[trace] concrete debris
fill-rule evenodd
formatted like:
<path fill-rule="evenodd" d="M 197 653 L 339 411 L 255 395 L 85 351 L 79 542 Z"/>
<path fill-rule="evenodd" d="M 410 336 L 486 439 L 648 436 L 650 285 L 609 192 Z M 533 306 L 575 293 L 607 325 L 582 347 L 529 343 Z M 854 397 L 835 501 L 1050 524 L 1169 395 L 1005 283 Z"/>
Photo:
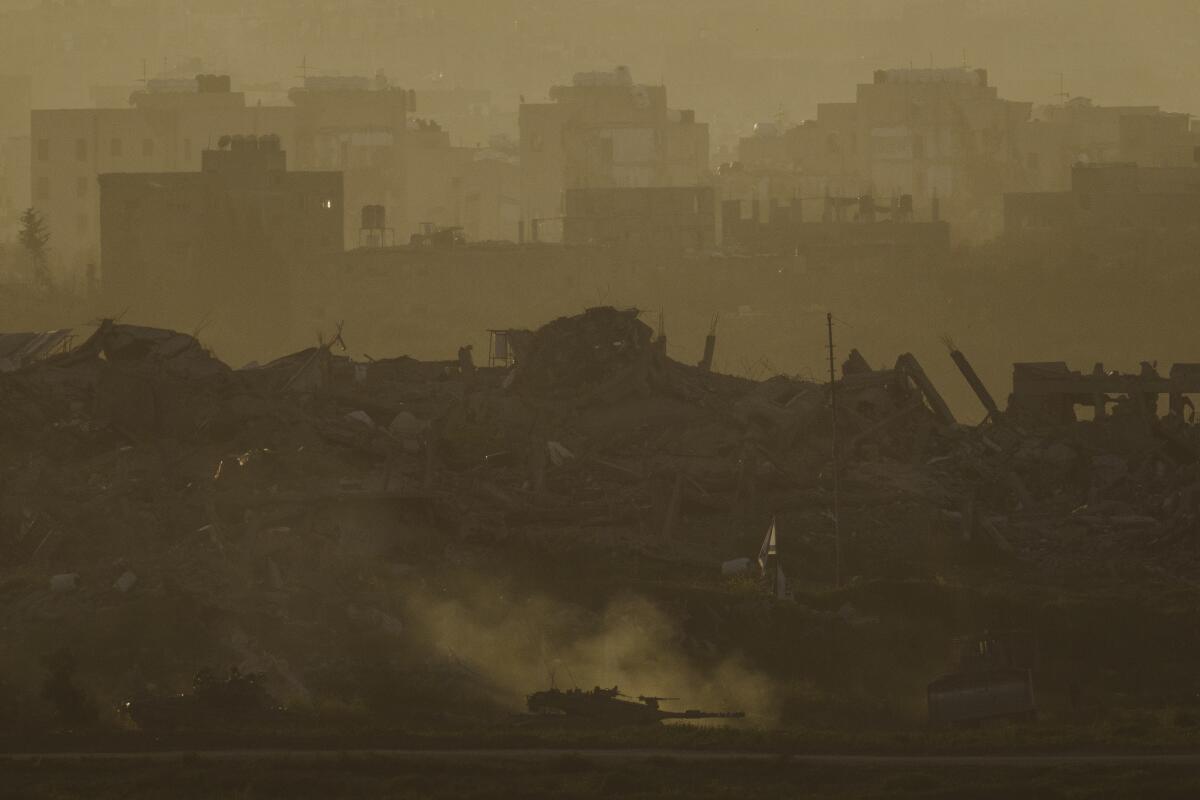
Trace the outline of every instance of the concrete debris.
<path fill-rule="evenodd" d="M 375 428 L 376 426 L 370 415 L 365 412 L 360 410 L 356 410 L 347 414 L 344 418 L 348 421 L 356 422 L 370 428 Z"/>
<path fill-rule="evenodd" d="M 574 459 L 574 454 L 559 442 L 549 440 L 546 444 L 548 454 L 554 466 L 560 466 L 569 460 Z"/>
<path fill-rule="evenodd" d="M 325 344 L 256 366 L 233 371 L 186 334 L 104 321 L 84 343 L 0 376 L 0 563 L 53 571 L 52 592 L 82 591 L 76 564 L 138 563 L 151 582 L 127 570 L 111 585 L 118 591 L 170 597 L 212 649 L 230 656 L 228 633 L 213 620 L 235 620 L 253 636 L 245 651 L 273 654 L 267 667 L 291 685 L 333 673 L 348 645 L 369 652 L 365 636 L 414 636 L 390 581 L 425 581 L 436 565 L 475 560 L 486 574 L 490 556 L 518 543 L 534 543 L 552 559 L 558 548 L 624 554 L 664 568 L 692 566 L 710 576 L 744 574 L 753 559 L 722 559 L 755 547 L 773 515 L 803 515 L 804 525 L 780 525 L 787 536 L 770 595 L 787 595 L 783 566 L 795 588 L 831 573 L 834 435 L 829 385 L 782 375 L 756 382 L 670 359 L 636 310 L 601 307 L 509 335 L 517 366 L 476 366 L 468 356 L 427 363 L 403 356 L 357 364 Z M 872 558 L 896 571 L 905 563 L 894 556 L 918 536 L 937 535 L 946 546 L 1053 567 L 1057 559 L 1116 558 L 1136 550 L 1163 570 L 1195 567 L 1200 516 L 1200 434 L 1173 399 L 1163 417 L 1147 394 L 1189 391 L 1193 376 L 1080 377 L 1057 365 L 1019 365 L 1013 402 L 974 428 L 958 424 L 931 380 L 911 353 L 882 370 L 853 350 L 837 383 L 838 500 L 844 544 L 866 530 L 874 543 L 855 552 L 854 575 Z M 3 623 L 10 632 L 47 611 L 8 602 Z M 1094 420 L 1075 421 L 1072 407 L 1096 403 L 1106 410 Z M 837 613 L 852 626 L 872 621 L 849 607 Z M 195 661 L 173 665 L 179 674 L 196 670 Z"/>
<path fill-rule="evenodd" d="M 64 573 L 53 575 L 49 580 L 49 587 L 52 592 L 58 593 L 73 592 L 79 588 L 80 575 L 77 573 Z"/>
<path fill-rule="evenodd" d="M 133 571 L 126 570 L 114 581 L 113 588 L 122 593 L 126 593 L 131 590 L 138 581 L 137 575 Z"/>
<path fill-rule="evenodd" d="M 723 562 L 721 566 L 721 574 L 725 576 L 730 576 L 744 574 L 750 572 L 752 559 L 745 557 L 740 557 Z"/>
<path fill-rule="evenodd" d="M 400 439 L 418 437 L 426 430 L 427 424 L 419 420 L 410 411 L 400 411 L 392 420 L 388 427 L 388 432 L 393 436 Z"/>
<path fill-rule="evenodd" d="M 11 333 L 0 334 L 0 372 L 11 372 L 26 366 L 55 353 L 68 351 L 73 334 L 73 329 L 61 329 L 47 332 Z"/>

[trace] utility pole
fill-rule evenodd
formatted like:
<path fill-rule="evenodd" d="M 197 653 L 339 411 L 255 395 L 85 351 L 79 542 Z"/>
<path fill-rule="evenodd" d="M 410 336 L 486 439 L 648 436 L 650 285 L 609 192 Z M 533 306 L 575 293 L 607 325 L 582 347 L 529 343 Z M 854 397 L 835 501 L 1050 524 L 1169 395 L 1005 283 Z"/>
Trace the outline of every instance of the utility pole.
<path fill-rule="evenodd" d="M 832 465 L 833 473 L 833 517 L 835 532 L 835 584 L 839 589 L 841 585 L 841 547 L 840 524 L 839 481 L 839 454 L 837 430 L 837 405 L 833 331 L 833 319 L 831 313 L 827 313 L 827 324 L 829 359 L 830 392 L 832 419 Z"/>

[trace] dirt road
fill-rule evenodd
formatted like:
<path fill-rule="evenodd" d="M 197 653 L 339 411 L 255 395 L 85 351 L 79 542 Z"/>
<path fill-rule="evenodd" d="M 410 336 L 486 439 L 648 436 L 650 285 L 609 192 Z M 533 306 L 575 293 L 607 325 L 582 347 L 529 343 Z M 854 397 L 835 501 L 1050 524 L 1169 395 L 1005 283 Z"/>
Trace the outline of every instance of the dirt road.
<path fill-rule="evenodd" d="M 84 752 L 0 753 L 0 764 L 95 761 L 140 763 L 187 762 L 334 762 L 349 759 L 444 762 L 464 761 L 485 762 L 539 761 L 570 758 L 605 763 L 663 760 L 683 762 L 776 762 L 828 766 L 913 767 L 1036 767 L 1077 766 L 1200 766 L 1200 753 L 1091 753 L 963 755 L 784 754 L 772 752 L 666 749 L 354 749 L 347 750 L 262 749 L 238 749 L 234 750 L 176 750 L 129 752 Z"/>

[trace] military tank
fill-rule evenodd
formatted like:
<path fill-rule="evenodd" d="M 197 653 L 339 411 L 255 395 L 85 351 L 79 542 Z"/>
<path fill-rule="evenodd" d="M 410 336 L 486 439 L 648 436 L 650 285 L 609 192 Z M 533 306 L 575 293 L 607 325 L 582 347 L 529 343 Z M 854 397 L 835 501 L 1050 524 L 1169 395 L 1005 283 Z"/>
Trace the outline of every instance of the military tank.
<path fill-rule="evenodd" d="M 273 699 L 264 686 L 264 675 L 260 673 L 244 673 L 233 667 L 225 678 L 219 678 L 210 670 L 204 669 L 194 675 L 190 692 L 141 697 L 124 702 L 120 710 L 143 730 L 157 731 L 192 730 L 239 723 L 251 723 L 282 720 L 288 713 Z"/>
<path fill-rule="evenodd" d="M 590 690 L 572 689 L 563 691 L 556 688 L 535 692 L 527 697 L 527 708 L 534 714 L 578 719 L 604 725 L 651 725 L 667 719 L 741 719 L 746 715 L 741 711 L 724 711 L 718 712 L 694 710 L 670 711 L 660 708 L 660 702 L 678 698 L 640 695 L 633 697 L 621 694 L 618 687 L 604 688 L 598 686 Z"/>

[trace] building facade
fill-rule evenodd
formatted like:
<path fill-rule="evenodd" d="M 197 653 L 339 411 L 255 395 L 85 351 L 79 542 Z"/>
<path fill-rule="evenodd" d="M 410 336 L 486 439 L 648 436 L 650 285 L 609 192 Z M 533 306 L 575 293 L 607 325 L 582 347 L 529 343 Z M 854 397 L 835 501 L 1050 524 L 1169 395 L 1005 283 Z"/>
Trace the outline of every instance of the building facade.
<path fill-rule="evenodd" d="M 396 242 L 404 241 L 426 221 L 441 226 L 461 225 L 470 239 L 517 239 L 519 181 L 513 160 L 478 147 L 452 147 L 449 132 L 435 122 L 414 117 L 415 92 L 392 86 L 385 77 L 308 77 L 288 94 L 289 106 L 248 105 L 245 93 L 233 90 L 228 76 L 201 75 L 194 78 L 155 79 L 131 96 L 128 108 L 41 110 L 32 112 L 32 135 L 26 148 L 31 202 L 44 216 L 51 234 L 52 265 L 59 280 L 77 284 L 101 262 L 97 176 L 101 174 L 195 172 L 204 149 L 215 147 L 222 135 L 276 135 L 298 170 L 337 172 L 344 177 L 343 247 L 358 247 L 361 209 L 370 205 L 383 205 Z"/>
<path fill-rule="evenodd" d="M 1033 116 L 1019 131 L 1018 148 L 1026 190 L 1044 192 L 1068 191 L 1072 184 L 1072 171 L 1075 164 L 1133 163 L 1146 167 L 1180 167 L 1194 164 L 1200 135 L 1191 129 L 1191 120 L 1187 114 L 1167 112 L 1156 106 L 1101 106 L 1084 97 L 1075 97 L 1064 103 L 1035 109 Z"/>
<path fill-rule="evenodd" d="M 638 247 L 648 249 L 703 250 L 715 247 L 716 219 L 713 186 L 681 186 L 677 187 L 646 187 L 570 188 L 566 190 L 563 241 L 567 244 Z"/>
<path fill-rule="evenodd" d="M 215 315 L 244 333 L 266 336 L 272 342 L 288 329 L 292 287 L 310 268 L 342 252 L 344 236 L 342 175 L 333 171 L 289 171 L 277 136 L 221 137 L 218 148 L 199 151 L 196 171 L 115 172 L 98 177 L 102 262 L 102 291 L 109 305 L 129 307 L 140 321 L 169 322 Z"/>
<path fill-rule="evenodd" d="M 31 113 L 30 162 L 31 204 L 44 215 L 51 237 L 52 264 L 56 278 L 72 284 L 101 262 L 100 202 L 97 181 L 100 174 L 193 172 L 199 169 L 202 150 L 215 146 L 221 136 L 275 134 L 286 147 L 294 135 L 290 108 L 246 106 L 243 94 L 231 91 L 228 78 L 203 76 L 191 81 L 152 81 L 131 96 L 129 108 L 36 110 Z"/>
<path fill-rule="evenodd" d="M 14 241 L 18 233 L 20 216 L 30 203 L 29 139 L 32 98 L 32 81 L 29 75 L 0 75 L 0 243 Z"/>
<path fill-rule="evenodd" d="M 704 185 L 709 182 L 708 156 L 709 150 L 708 125 L 696 122 L 694 111 L 669 109 L 665 86 L 634 84 L 629 69 L 620 66 L 612 72 L 577 73 L 571 85 L 551 87 L 549 103 L 522 103 L 519 110 L 522 217 L 532 228 L 534 219 L 542 239 L 561 239 L 565 209 L 565 192 L 569 189 L 675 187 Z"/>
<path fill-rule="evenodd" d="M 808 178 L 802 199 L 820 205 L 823 195 L 852 196 L 855 191 L 883 199 L 911 195 L 917 214 L 931 219 L 935 198 L 942 218 L 974 239 L 999 233 L 1002 215 L 1000 196 L 1019 179 L 1015 156 L 1018 131 L 1030 115 L 1032 103 L 1004 100 L 989 83 L 986 69 L 948 68 L 877 70 L 871 83 L 858 84 L 854 103 L 818 103 L 817 119 L 781 131 L 768 125 L 739 142 L 739 160 L 746 169 L 762 172 L 797 172 Z"/>
<path fill-rule="evenodd" d="M 1105 242 L 1143 245 L 1152 240 L 1159 245 L 1170 242 L 1192 246 L 1200 242 L 1200 166 L 1144 167 L 1132 162 L 1100 164 L 1077 164 L 1072 171 L 1071 187 L 1068 191 L 1013 193 L 1005 195 L 1005 236 L 1017 240 L 1053 240 L 1103 246 Z"/>

